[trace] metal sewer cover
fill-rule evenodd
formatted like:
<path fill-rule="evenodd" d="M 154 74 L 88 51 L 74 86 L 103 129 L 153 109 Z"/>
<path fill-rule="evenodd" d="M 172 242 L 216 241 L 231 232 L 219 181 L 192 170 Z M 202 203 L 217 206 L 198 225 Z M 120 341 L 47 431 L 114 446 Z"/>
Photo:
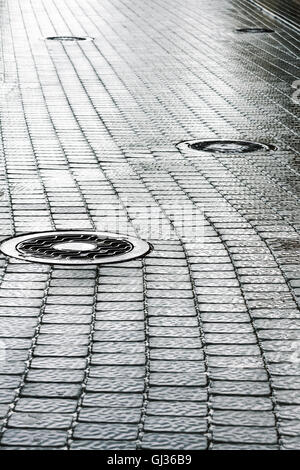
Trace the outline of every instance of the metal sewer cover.
<path fill-rule="evenodd" d="M 265 144 L 247 141 L 221 140 L 206 140 L 204 141 L 196 141 L 188 144 L 189 148 L 196 150 L 214 153 L 214 152 L 225 153 L 245 153 L 263 150 L 275 150 L 275 146 Z"/>
<path fill-rule="evenodd" d="M 274 31 L 274 30 L 267 28 L 240 28 L 236 29 L 236 32 L 241 33 L 273 33 Z"/>
<path fill-rule="evenodd" d="M 50 264 L 99 264 L 119 262 L 133 259 L 146 254 L 150 251 L 151 247 L 147 242 L 136 238 L 105 232 L 98 232 L 67 231 L 63 232 L 44 232 L 24 235 L 6 240 L 1 244 L 0 249 L 4 254 L 9 256 L 27 261 Z"/>
<path fill-rule="evenodd" d="M 87 40 L 90 41 L 93 39 L 89 37 L 70 36 L 54 36 L 52 37 L 47 37 L 46 40 L 57 41 L 83 41 Z"/>

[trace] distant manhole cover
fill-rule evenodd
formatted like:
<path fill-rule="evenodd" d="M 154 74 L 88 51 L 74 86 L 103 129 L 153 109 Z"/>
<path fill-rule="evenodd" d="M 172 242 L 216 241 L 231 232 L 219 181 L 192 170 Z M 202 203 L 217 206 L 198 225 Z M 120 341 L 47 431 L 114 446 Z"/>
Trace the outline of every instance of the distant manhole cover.
<path fill-rule="evenodd" d="M 236 32 L 241 33 L 261 33 L 274 33 L 274 30 L 267 28 L 240 28 L 236 29 Z"/>
<path fill-rule="evenodd" d="M 6 255 L 26 261 L 50 264 L 101 264 L 125 261 L 145 255 L 150 251 L 151 247 L 147 242 L 133 237 L 126 237 L 121 235 L 104 232 L 87 232 L 68 231 L 64 232 L 44 232 L 20 236 L 4 241 L 0 247 L 1 251 Z"/>
<path fill-rule="evenodd" d="M 50 37 L 47 37 L 46 40 L 57 41 L 90 41 L 94 38 L 89 37 L 71 36 L 54 36 Z"/>
<path fill-rule="evenodd" d="M 275 146 L 254 142 L 247 141 L 221 140 L 201 140 L 203 141 L 184 142 L 179 145 L 179 149 L 182 144 L 186 144 L 191 149 L 195 150 L 208 152 L 212 153 L 216 152 L 221 153 L 237 154 L 266 150 L 274 150 L 277 148 Z"/>

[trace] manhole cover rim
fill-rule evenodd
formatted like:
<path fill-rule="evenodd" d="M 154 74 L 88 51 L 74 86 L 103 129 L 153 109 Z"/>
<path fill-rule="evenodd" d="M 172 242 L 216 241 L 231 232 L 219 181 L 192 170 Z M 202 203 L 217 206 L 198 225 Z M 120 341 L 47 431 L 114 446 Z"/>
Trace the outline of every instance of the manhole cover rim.
<path fill-rule="evenodd" d="M 247 33 L 258 34 L 262 34 L 275 33 L 275 30 L 271 29 L 272 28 L 256 27 L 242 27 L 240 28 L 236 28 L 235 32 L 236 31 L 238 33 Z"/>
<path fill-rule="evenodd" d="M 71 230 L 69 231 L 60 231 L 34 232 L 28 233 L 4 240 L 0 243 L 0 250 L 4 255 L 27 262 L 55 265 L 59 264 L 66 265 L 88 265 L 109 264 L 132 260 L 147 255 L 152 249 L 152 245 L 141 239 L 123 234 L 117 234 L 112 232 Z M 46 237 L 47 236 L 63 235 L 67 236 L 76 235 L 93 235 L 108 238 L 112 238 L 117 240 L 129 242 L 133 246 L 132 250 L 126 253 L 118 255 L 105 257 L 98 259 L 89 259 L 91 260 L 76 258 L 78 259 L 59 259 L 41 256 L 34 256 L 23 254 L 16 248 L 19 244 L 32 238 Z"/>
<path fill-rule="evenodd" d="M 190 140 L 182 141 L 176 144 L 176 147 L 180 150 L 187 150 L 190 152 L 201 152 L 210 153 L 235 154 L 252 153 L 259 151 L 275 151 L 279 148 L 273 144 L 271 144 L 264 142 L 252 141 L 248 140 L 244 140 L 236 139 L 238 140 L 222 139 L 194 139 Z M 229 151 L 227 152 L 215 150 L 196 149 L 192 147 L 194 145 L 198 143 L 201 144 L 201 143 L 205 144 L 214 143 L 218 143 L 222 144 L 228 143 L 249 145 L 262 147 L 260 149 L 254 150 L 248 150 L 239 152 L 227 150 Z"/>
<path fill-rule="evenodd" d="M 53 36 L 43 37 L 42 39 L 46 41 L 51 41 L 64 42 L 64 41 L 68 42 L 87 41 L 92 41 L 96 38 L 88 36 L 74 36 L 62 35 L 60 36 Z"/>

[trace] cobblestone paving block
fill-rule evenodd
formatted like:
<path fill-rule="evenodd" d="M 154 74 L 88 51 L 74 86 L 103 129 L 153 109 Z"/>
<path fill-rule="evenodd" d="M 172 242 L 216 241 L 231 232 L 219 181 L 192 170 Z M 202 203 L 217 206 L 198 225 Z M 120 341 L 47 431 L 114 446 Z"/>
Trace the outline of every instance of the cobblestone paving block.
<path fill-rule="evenodd" d="M 163 417 L 152 416 L 147 419 L 145 426 L 145 432 L 175 432 L 186 433 L 184 432 L 193 433 L 205 433 L 207 430 L 207 422 L 204 418 L 202 421 L 197 418 L 189 417 L 185 417 L 184 420 L 180 417 L 169 417 L 171 416 Z"/>
<path fill-rule="evenodd" d="M 157 400 L 149 403 L 148 408 L 148 414 L 156 416 L 205 416 L 207 409 L 206 404 L 200 404 L 196 402 L 172 401 L 169 400 L 165 401 L 161 401 Z"/>
<path fill-rule="evenodd" d="M 156 400 L 160 401 L 165 400 L 176 401 L 187 401 L 189 400 L 194 402 L 197 401 L 201 402 L 202 401 L 207 401 L 207 390 L 203 388 L 197 387 L 187 387 L 183 386 L 175 387 L 167 387 L 169 386 L 162 387 L 158 387 L 152 386 L 149 391 L 149 398 L 152 400 Z"/>
<path fill-rule="evenodd" d="M 148 432 L 143 436 L 142 447 L 144 449 L 171 449 L 175 448 L 181 450 L 205 450 L 207 447 L 207 441 L 205 437 L 200 435 L 195 434 L 165 433 L 156 433 Z"/>
<path fill-rule="evenodd" d="M 275 430 L 269 427 L 260 427 L 238 426 L 213 426 L 214 439 L 215 441 L 226 442 L 252 444 L 273 444 L 273 445 L 277 443 L 277 434 Z"/>
<path fill-rule="evenodd" d="M 125 377 L 130 378 L 144 378 L 144 374 L 145 370 L 144 365 L 110 366 L 112 365 L 106 366 L 108 365 L 94 366 L 92 365 L 90 368 L 90 378 L 97 377 L 102 377 L 106 378 L 110 377 L 115 378 L 121 378 Z"/>
<path fill-rule="evenodd" d="M 29 428 L 46 430 L 44 429 L 56 429 L 61 430 L 68 429 L 72 421 L 72 414 L 48 413 L 41 413 L 37 412 L 23 413 L 17 412 L 12 415 L 10 422 L 10 426 L 14 428 L 21 428 L 27 429 Z"/>
<path fill-rule="evenodd" d="M 238 395 L 242 396 L 246 395 L 250 396 L 254 395 L 255 396 L 270 396 L 270 388 L 268 382 L 251 382 L 243 381 L 239 382 L 231 381 L 212 381 L 212 393 L 216 395 Z"/>
<path fill-rule="evenodd" d="M 142 396 L 137 393 L 88 393 L 84 398 L 83 402 L 83 406 L 90 407 L 97 406 L 107 408 L 105 407 L 120 408 L 140 408 L 142 403 Z"/>
<path fill-rule="evenodd" d="M 259 427 L 257 426 L 268 427 L 266 426 L 274 427 L 275 423 L 275 417 L 273 411 L 254 411 L 248 410 L 244 411 L 224 410 L 215 410 L 213 416 L 213 423 L 217 425 L 238 426 L 250 426 Z"/>
<path fill-rule="evenodd" d="M 296 437 L 292 436 L 283 436 L 282 440 L 283 442 L 283 449 L 286 450 L 299 450 L 300 448 L 299 436 Z"/>
<path fill-rule="evenodd" d="M 42 369 L 31 369 L 27 376 L 27 381 L 34 383 L 40 383 L 39 384 L 44 382 L 49 383 L 60 383 L 60 382 L 64 384 L 69 383 L 77 383 L 81 384 L 84 377 L 84 374 L 82 370 L 56 369 L 46 369 L 40 368 Z"/>
<path fill-rule="evenodd" d="M 20 398 L 17 404 L 16 409 L 17 411 L 26 412 L 44 412 L 65 413 L 69 413 L 74 412 L 76 405 L 76 401 L 70 399 L 56 398 Z"/>
<path fill-rule="evenodd" d="M 136 379 L 122 378 L 122 380 L 118 379 L 111 378 L 107 379 L 103 378 L 93 378 L 91 377 L 88 382 L 86 389 L 89 392 L 138 392 L 142 393 L 144 389 L 144 379 Z"/>
<path fill-rule="evenodd" d="M 202 345 L 200 337 L 189 337 L 188 343 L 185 337 L 168 337 L 170 338 L 162 337 L 150 337 L 149 340 L 152 350 L 152 354 L 155 354 L 155 349 L 161 349 L 165 350 L 172 349 L 180 349 L 182 354 L 182 349 L 189 349 L 192 351 L 187 351 L 187 354 L 193 354 L 193 349 L 201 349 L 203 345 Z"/>
<path fill-rule="evenodd" d="M 218 380 L 225 381 L 229 380 L 236 381 L 247 381 L 264 382 L 268 382 L 268 376 L 265 369 L 262 365 L 261 368 L 254 368 L 242 369 L 238 368 L 234 369 L 230 368 L 220 368 L 216 367 L 212 368 L 209 368 L 209 374 L 212 380 Z"/>
<path fill-rule="evenodd" d="M 215 409 L 226 410 L 242 410 L 267 411 L 272 410 L 272 405 L 271 400 L 267 397 L 237 397 L 233 396 L 216 396 L 212 397 L 213 404 Z"/>
<path fill-rule="evenodd" d="M 103 423 L 99 424 L 93 423 L 79 423 L 75 430 L 74 437 L 78 437 L 86 439 L 104 439 L 131 440 L 135 439 L 137 435 L 137 429 L 136 425 L 132 424 L 109 424 Z"/>
<path fill-rule="evenodd" d="M 58 384 L 59 383 L 51 384 L 46 383 L 40 384 L 29 383 L 25 385 L 23 389 L 22 388 L 21 396 L 26 397 L 36 397 L 34 398 L 44 397 L 48 398 L 52 397 L 57 398 L 57 397 L 66 398 L 79 398 L 81 390 L 81 387 L 77 384 L 66 384 L 62 383 Z"/>
<path fill-rule="evenodd" d="M 83 422 L 92 423 L 129 423 L 133 424 L 135 423 L 139 423 L 140 417 L 140 410 L 137 408 L 128 408 L 124 409 L 112 408 L 98 408 L 83 408 L 80 412 L 79 421 Z"/>
<path fill-rule="evenodd" d="M 136 450 L 136 441 L 116 440 L 95 440 L 81 439 L 79 440 L 73 440 L 71 446 L 71 450 L 128 450 Z"/>

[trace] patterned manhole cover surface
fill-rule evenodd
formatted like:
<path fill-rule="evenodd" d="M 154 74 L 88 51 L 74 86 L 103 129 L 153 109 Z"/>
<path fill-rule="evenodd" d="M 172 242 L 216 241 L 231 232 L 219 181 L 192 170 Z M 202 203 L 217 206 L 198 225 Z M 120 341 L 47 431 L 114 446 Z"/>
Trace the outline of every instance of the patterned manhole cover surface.
<path fill-rule="evenodd" d="M 147 242 L 136 238 L 105 232 L 88 232 L 66 231 L 64 232 L 44 232 L 32 234 L 27 234 L 4 241 L 0 247 L 1 251 L 6 255 L 27 261 L 51 264 L 101 264 L 125 261 L 145 255 L 150 251 L 151 247 Z"/>
<path fill-rule="evenodd" d="M 190 149 L 195 150 L 208 152 L 212 153 L 216 152 L 233 154 L 238 153 L 243 153 L 268 150 L 275 150 L 276 148 L 274 146 L 255 142 L 245 141 L 223 140 L 204 140 L 202 141 L 183 142 L 177 146 L 180 148 L 182 144 L 187 145 Z"/>
<path fill-rule="evenodd" d="M 274 30 L 267 28 L 239 28 L 235 30 L 239 33 L 273 33 L 274 31 Z"/>
<path fill-rule="evenodd" d="M 47 37 L 46 40 L 57 41 L 90 41 L 94 38 L 89 37 L 71 36 L 55 36 L 51 37 Z"/>

